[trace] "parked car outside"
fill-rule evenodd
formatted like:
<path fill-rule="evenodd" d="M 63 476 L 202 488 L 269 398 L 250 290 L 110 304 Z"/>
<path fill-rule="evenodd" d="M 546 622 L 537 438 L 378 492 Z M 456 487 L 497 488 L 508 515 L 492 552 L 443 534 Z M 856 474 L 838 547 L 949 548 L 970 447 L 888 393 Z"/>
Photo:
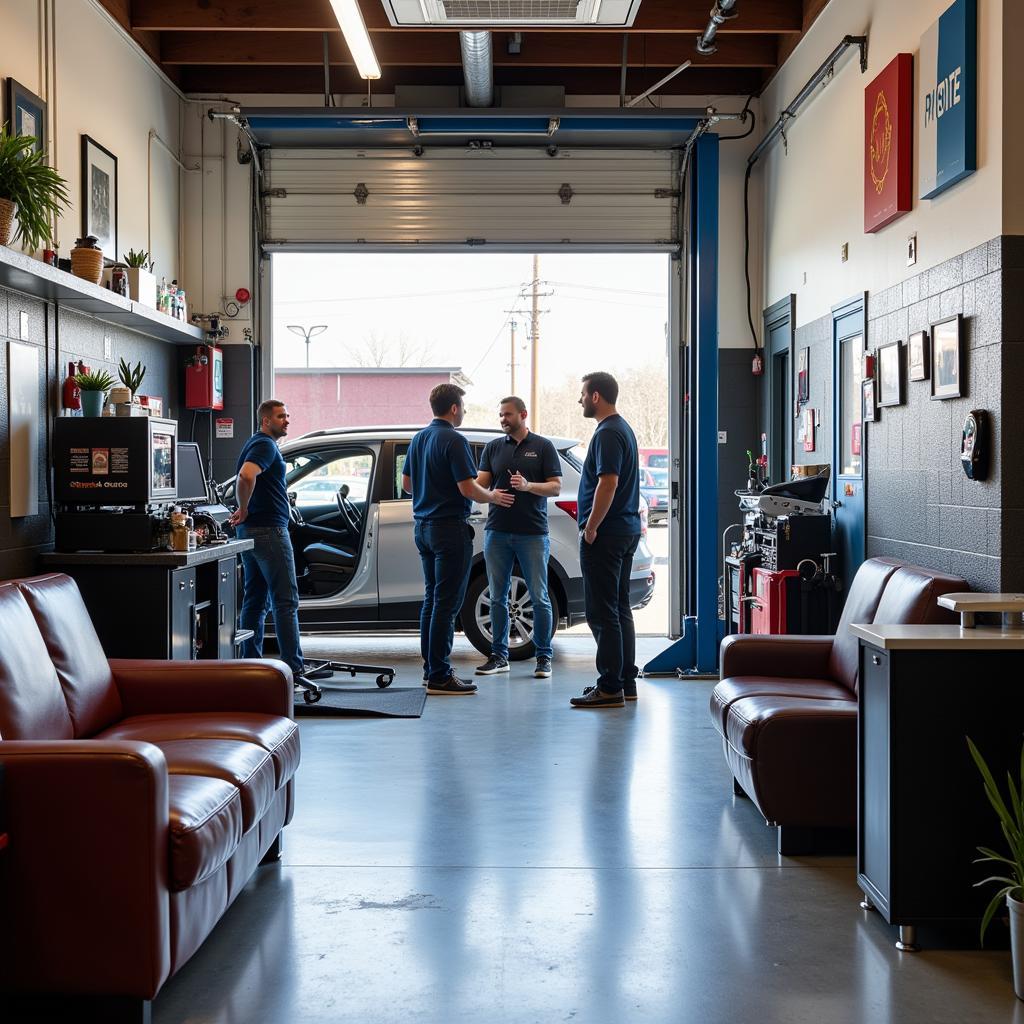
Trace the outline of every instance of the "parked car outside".
<path fill-rule="evenodd" d="M 418 630 L 423 591 L 422 568 L 414 540 L 411 497 L 401 489 L 402 469 L 410 441 L 418 426 L 321 430 L 284 442 L 281 447 L 292 504 L 290 530 L 293 542 L 300 593 L 299 620 L 303 634 Z M 556 628 L 565 629 L 585 620 L 576 497 L 582 465 L 574 439 L 551 438 L 560 456 L 563 477 L 561 494 L 548 502 L 550 539 L 549 586 Z M 457 626 L 483 655 L 490 654 L 491 632 L 490 600 L 482 554 L 487 508 L 474 504 L 470 518 L 475 534 L 470 582 Z M 515 568 L 510 596 L 510 657 L 517 661 L 534 657 L 533 607 L 523 578 Z M 646 543 L 647 506 L 641 497 L 642 536 L 634 559 L 630 590 L 631 606 L 640 609 L 652 599 L 655 582 L 652 553 Z M 486 442 L 503 434 L 496 430 L 461 428 L 478 461 Z M 221 487 L 225 503 L 234 508 L 234 478 Z"/>
<path fill-rule="evenodd" d="M 669 454 L 667 448 L 640 447 L 638 452 L 640 465 L 642 467 L 669 470 Z"/>
<path fill-rule="evenodd" d="M 640 488 L 641 496 L 646 500 L 649 510 L 649 520 L 652 525 L 667 522 L 669 509 L 668 469 L 648 468 L 640 468 Z"/>

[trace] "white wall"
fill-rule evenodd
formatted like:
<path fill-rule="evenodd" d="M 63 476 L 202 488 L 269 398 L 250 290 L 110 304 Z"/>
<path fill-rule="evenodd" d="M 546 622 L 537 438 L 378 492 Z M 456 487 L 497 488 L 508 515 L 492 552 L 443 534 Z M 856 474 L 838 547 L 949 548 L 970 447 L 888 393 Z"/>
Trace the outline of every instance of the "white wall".
<path fill-rule="evenodd" d="M 177 151 L 183 102 L 176 90 L 91 0 L 54 0 L 50 83 L 45 82 L 43 13 L 47 0 L 0 0 L 3 76 L 10 75 L 49 103 L 51 162 L 68 183 L 72 205 L 58 223 L 58 253 L 66 257 L 81 233 L 81 134 L 88 134 L 118 158 L 118 257 L 130 248 L 151 250 L 157 273 L 172 278 L 182 274 L 179 259 L 179 169 L 159 145 L 152 145 L 152 199 L 151 224 L 147 204 L 147 159 L 150 129 L 155 131 Z"/>
<path fill-rule="evenodd" d="M 885 288 L 1002 233 L 1003 140 L 1003 0 L 978 0 L 978 171 L 934 200 L 917 200 L 917 141 L 915 140 L 914 210 L 873 235 L 863 233 L 863 100 L 865 86 L 900 52 L 918 53 L 920 37 L 949 4 L 950 0 L 837 0 L 828 5 L 762 96 L 763 126 L 770 126 L 845 34 L 869 36 L 867 73 L 862 75 L 854 48 L 841 59 L 833 80 L 809 99 L 788 129 L 788 155 L 779 139 L 754 171 L 765 211 L 764 245 L 765 305 L 794 292 L 797 296 L 797 323 L 804 324 L 830 312 L 832 306 L 859 292 Z M 918 260 L 916 267 L 906 268 L 905 249 L 907 235 L 917 232 Z M 841 244 L 849 242 L 849 261 L 840 262 Z M 1010 54 L 1019 41 L 1007 35 L 1006 43 Z M 919 89 L 919 74 L 915 71 L 915 104 Z M 1007 0 L 1008 9 L 1021 0 Z"/>

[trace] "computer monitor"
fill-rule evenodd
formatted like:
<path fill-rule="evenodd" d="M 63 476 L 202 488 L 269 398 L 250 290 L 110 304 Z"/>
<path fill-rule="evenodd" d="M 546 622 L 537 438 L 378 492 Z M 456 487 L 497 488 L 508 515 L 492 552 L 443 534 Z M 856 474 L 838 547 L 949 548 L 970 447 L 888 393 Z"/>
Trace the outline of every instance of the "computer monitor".
<path fill-rule="evenodd" d="M 194 442 L 179 442 L 177 446 L 177 500 L 207 503 L 209 499 L 207 486 L 199 444 Z"/>

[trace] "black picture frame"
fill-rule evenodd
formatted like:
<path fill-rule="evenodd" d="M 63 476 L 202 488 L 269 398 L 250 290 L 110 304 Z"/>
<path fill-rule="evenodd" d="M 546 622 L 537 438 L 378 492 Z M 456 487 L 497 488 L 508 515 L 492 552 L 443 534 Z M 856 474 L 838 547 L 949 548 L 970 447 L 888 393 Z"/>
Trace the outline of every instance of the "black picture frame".
<path fill-rule="evenodd" d="M 876 399 L 876 383 L 874 377 L 868 377 L 862 381 L 862 420 L 865 422 L 874 422 L 878 420 L 878 409 Z"/>
<path fill-rule="evenodd" d="M 900 406 L 903 402 L 903 373 L 901 344 L 898 340 L 878 347 L 877 353 L 877 404 L 879 408 Z"/>
<path fill-rule="evenodd" d="M 930 374 L 929 345 L 929 332 L 923 330 L 911 334 L 908 339 L 908 378 L 912 381 L 923 381 L 929 379 Z"/>
<path fill-rule="evenodd" d="M 931 393 L 931 400 L 944 400 L 963 397 L 966 391 L 964 384 L 964 357 L 962 315 L 958 313 L 953 316 L 934 322 L 930 325 L 931 353 L 930 361 Z"/>
<path fill-rule="evenodd" d="M 90 136 L 83 134 L 81 138 L 81 172 L 82 236 L 94 235 L 105 257 L 113 260 L 117 259 L 118 202 L 117 157 Z"/>
<path fill-rule="evenodd" d="M 6 79 L 4 121 L 13 135 L 30 135 L 36 139 L 36 150 L 46 153 L 47 126 L 47 103 L 11 77 Z"/>
<path fill-rule="evenodd" d="M 806 404 L 809 400 L 809 373 L 810 347 L 804 347 L 799 350 L 797 374 L 797 404 L 798 408 Z"/>

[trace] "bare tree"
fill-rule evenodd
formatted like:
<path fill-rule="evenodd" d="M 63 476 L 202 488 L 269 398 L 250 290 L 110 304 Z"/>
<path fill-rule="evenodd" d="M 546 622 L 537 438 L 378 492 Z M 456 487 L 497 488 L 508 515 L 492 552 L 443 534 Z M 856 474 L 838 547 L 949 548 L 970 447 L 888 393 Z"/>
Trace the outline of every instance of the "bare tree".
<path fill-rule="evenodd" d="M 427 365 L 434 356 L 434 341 L 413 342 L 404 332 L 400 333 L 398 339 L 394 341 L 371 330 L 362 340 L 359 345 L 345 345 L 346 349 L 355 366 L 366 367 L 400 367 L 410 365 Z"/>

